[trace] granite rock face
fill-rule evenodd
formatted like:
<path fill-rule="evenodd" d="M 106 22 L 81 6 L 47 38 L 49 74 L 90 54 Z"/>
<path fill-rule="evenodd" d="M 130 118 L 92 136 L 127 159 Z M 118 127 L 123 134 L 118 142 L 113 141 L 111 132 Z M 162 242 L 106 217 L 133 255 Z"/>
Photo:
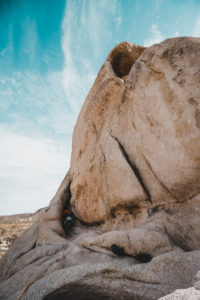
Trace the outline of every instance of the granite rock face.
<path fill-rule="evenodd" d="M 117 69 L 116 62 L 111 58 L 121 45 L 114 48 L 100 72 L 92 89 L 83 106 L 74 131 L 72 156 L 70 169 L 72 178 L 71 187 L 72 196 L 71 203 L 74 210 L 81 220 L 88 223 L 104 221 L 119 210 L 130 207 L 143 211 L 156 206 L 167 206 L 171 203 L 181 203 L 190 199 L 199 193 L 200 144 L 199 103 L 200 57 L 199 59 L 200 44 L 198 39 L 171 39 L 145 50 L 132 45 L 123 45 L 125 49 L 128 48 L 130 52 L 136 51 L 138 56 L 128 75 L 119 71 L 120 77 L 113 74 L 113 70 Z"/>
<path fill-rule="evenodd" d="M 174 38 L 146 48 L 125 42 L 118 45 L 112 50 L 102 67 L 90 92 L 84 103 L 74 130 L 72 146 L 71 166 L 58 191 L 48 207 L 37 222 L 17 240 L 0 262 L 1 272 L 0 295 L 2 299 L 18 299 L 24 290 L 23 299 L 107 299 L 169 299 L 186 299 L 189 294 L 195 299 L 199 299 L 200 288 L 198 272 L 200 268 L 200 172 L 200 38 Z M 66 235 L 63 229 L 63 212 L 66 208 L 71 209 L 75 217 L 75 224 L 71 231 Z"/>

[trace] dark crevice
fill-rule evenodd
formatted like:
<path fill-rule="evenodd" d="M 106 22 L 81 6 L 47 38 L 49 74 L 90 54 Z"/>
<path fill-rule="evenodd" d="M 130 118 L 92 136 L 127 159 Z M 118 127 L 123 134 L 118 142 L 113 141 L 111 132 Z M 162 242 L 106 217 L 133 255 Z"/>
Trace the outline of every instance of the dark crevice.
<path fill-rule="evenodd" d="M 113 69 L 116 75 L 121 78 L 126 75 L 128 75 L 131 68 L 134 63 L 134 60 L 130 58 L 132 57 L 127 54 L 129 53 L 125 53 L 121 52 L 123 53 L 117 53 L 112 59 L 112 63 Z"/>
<path fill-rule="evenodd" d="M 129 43 L 125 42 L 124 42 L 118 45 L 111 51 L 109 59 L 112 65 L 112 67 L 115 73 L 119 78 L 123 78 L 128 75 L 132 67 L 142 53 L 146 48 L 139 46 L 133 46 L 132 44 L 132 48 Z"/>
<path fill-rule="evenodd" d="M 110 249 L 115 255 L 120 256 L 130 256 L 134 258 L 143 263 L 146 263 L 151 261 L 152 260 L 152 256 L 149 254 L 144 252 L 140 252 L 135 255 L 134 256 L 126 253 L 123 247 L 119 246 L 115 244 L 112 244 Z"/>
<path fill-rule="evenodd" d="M 63 206 L 62 210 L 61 223 L 64 230 L 64 218 L 65 220 L 64 211 L 66 210 L 70 210 L 71 212 L 71 206 L 70 202 L 72 194 L 71 196 L 71 188 L 70 190 L 71 181 L 69 181 L 67 188 L 66 195 L 65 193 L 66 199 Z"/>
<path fill-rule="evenodd" d="M 144 159 L 148 166 L 150 170 L 153 175 L 157 180 L 160 184 L 167 192 L 169 194 L 178 202 L 178 200 L 174 194 L 170 191 L 158 177 L 153 170 L 152 166 L 151 165 L 144 154 L 143 155 Z"/>
<path fill-rule="evenodd" d="M 71 187 L 71 181 L 69 181 L 66 192 L 66 200 L 63 207 L 63 210 L 68 209 L 72 208 L 71 207 L 70 202 L 72 194 L 71 195 L 71 190 L 70 185 Z"/>
<path fill-rule="evenodd" d="M 71 208 L 71 204 L 70 201 L 72 196 L 70 187 L 71 185 L 71 180 L 70 180 L 67 187 L 66 191 L 64 195 L 64 197 L 66 197 L 62 210 L 61 222 L 63 229 L 66 235 L 70 230 L 71 230 L 75 223 L 75 217 L 73 213 Z M 69 212 L 68 216 L 72 219 L 69 220 L 71 221 L 66 224 L 68 225 L 65 225 L 66 216 L 64 212 L 66 211 L 67 209 Z"/>
<path fill-rule="evenodd" d="M 95 122 L 92 120 L 92 123 L 95 130 L 97 137 L 98 135 L 98 133 Z"/>
<path fill-rule="evenodd" d="M 35 249 L 36 248 L 36 244 L 37 244 L 35 240 L 35 243 L 33 245 L 31 250 Z"/>
<path fill-rule="evenodd" d="M 138 253 L 136 256 L 133 257 L 135 258 L 141 262 L 146 263 L 151 261 L 152 260 L 152 256 L 150 254 L 143 252 Z"/>
<path fill-rule="evenodd" d="M 113 244 L 110 249 L 111 249 L 111 250 L 115 255 L 120 256 L 125 256 L 126 254 L 123 247 L 121 247 L 115 244 Z"/>
<path fill-rule="evenodd" d="M 104 162 L 106 162 L 106 158 L 105 154 L 101 145 L 100 146 L 100 147 L 103 157 Z"/>
<path fill-rule="evenodd" d="M 123 146 L 118 139 L 110 134 L 111 137 L 117 142 L 122 154 L 131 168 L 134 174 L 138 180 L 143 189 L 144 193 L 145 193 L 148 200 L 148 201 L 152 203 L 152 198 L 150 192 L 147 187 L 138 168 L 136 165 L 131 162 L 128 155 Z"/>

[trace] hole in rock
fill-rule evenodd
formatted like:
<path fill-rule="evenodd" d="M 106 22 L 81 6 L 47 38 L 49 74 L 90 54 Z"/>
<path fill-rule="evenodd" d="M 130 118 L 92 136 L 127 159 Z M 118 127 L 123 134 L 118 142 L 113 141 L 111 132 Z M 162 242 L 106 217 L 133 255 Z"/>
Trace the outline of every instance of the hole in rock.
<path fill-rule="evenodd" d="M 114 71 L 116 75 L 117 76 L 121 78 L 128 75 L 131 69 L 131 68 L 136 61 L 137 59 L 146 48 L 128 43 L 129 42 L 122 42 L 113 49 L 109 56 L 109 60 L 110 60 Z"/>
<path fill-rule="evenodd" d="M 112 63 L 113 69 L 117 76 L 121 78 L 122 77 L 128 75 L 131 68 L 134 62 L 131 58 L 127 53 L 119 53 L 113 57 Z"/>
<path fill-rule="evenodd" d="M 135 258 L 141 262 L 148 262 L 152 260 L 152 256 L 150 254 L 143 252 L 138 253 L 135 257 Z"/>
<path fill-rule="evenodd" d="M 114 243 L 111 247 L 111 250 L 115 255 L 120 256 L 125 256 L 126 255 L 123 247 L 121 247 L 115 244 Z"/>

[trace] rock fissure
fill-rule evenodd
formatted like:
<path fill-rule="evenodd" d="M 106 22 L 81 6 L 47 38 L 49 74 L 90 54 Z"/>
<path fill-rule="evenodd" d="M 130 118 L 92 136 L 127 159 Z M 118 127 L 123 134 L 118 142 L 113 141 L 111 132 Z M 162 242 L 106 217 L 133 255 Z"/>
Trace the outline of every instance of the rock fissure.
<path fill-rule="evenodd" d="M 152 203 L 152 198 L 150 192 L 147 187 L 138 168 L 136 165 L 131 162 L 128 155 L 123 146 L 118 139 L 110 134 L 111 137 L 116 141 L 123 156 L 132 170 L 134 174 L 138 180 L 146 196 L 148 201 L 151 203 Z"/>
<path fill-rule="evenodd" d="M 150 163 L 144 154 L 143 155 L 144 159 L 147 164 L 147 165 L 149 168 L 151 172 L 156 179 L 159 183 L 166 191 L 167 193 L 173 197 L 173 199 L 175 199 L 178 203 L 178 199 L 176 197 L 170 190 L 159 178 L 154 171 Z"/>
<path fill-rule="evenodd" d="M 150 282 L 142 280 L 136 279 L 133 278 L 133 277 L 125 275 L 121 276 L 123 277 L 115 277 L 115 279 L 120 279 L 118 280 L 123 279 L 124 279 L 132 281 L 138 281 L 136 282 L 152 285 L 160 285 L 163 283 L 159 282 Z M 168 283 L 167 285 L 169 285 Z M 174 286 L 173 284 L 172 286 Z"/>
<path fill-rule="evenodd" d="M 95 123 L 93 119 L 92 122 L 92 123 L 96 133 L 96 134 L 98 138 L 98 131 Z"/>
<path fill-rule="evenodd" d="M 100 144 L 100 147 L 102 154 L 104 162 L 106 163 L 106 158 L 105 154 L 103 150 L 103 148 Z"/>

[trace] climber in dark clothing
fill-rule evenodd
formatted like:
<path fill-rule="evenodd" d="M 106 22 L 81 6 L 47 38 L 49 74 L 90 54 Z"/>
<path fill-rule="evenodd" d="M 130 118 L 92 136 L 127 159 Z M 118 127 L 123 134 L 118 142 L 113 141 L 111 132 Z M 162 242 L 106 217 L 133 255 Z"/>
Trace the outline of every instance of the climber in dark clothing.
<path fill-rule="evenodd" d="M 63 225 L 65 233 L 68 233 L 71 228 L 73 227 L 74 221 L 74 217 L 72 212 L 68 209 L 66 209 L 65 211 L 64 209 L 63 216 L 64 214 Z"/>

